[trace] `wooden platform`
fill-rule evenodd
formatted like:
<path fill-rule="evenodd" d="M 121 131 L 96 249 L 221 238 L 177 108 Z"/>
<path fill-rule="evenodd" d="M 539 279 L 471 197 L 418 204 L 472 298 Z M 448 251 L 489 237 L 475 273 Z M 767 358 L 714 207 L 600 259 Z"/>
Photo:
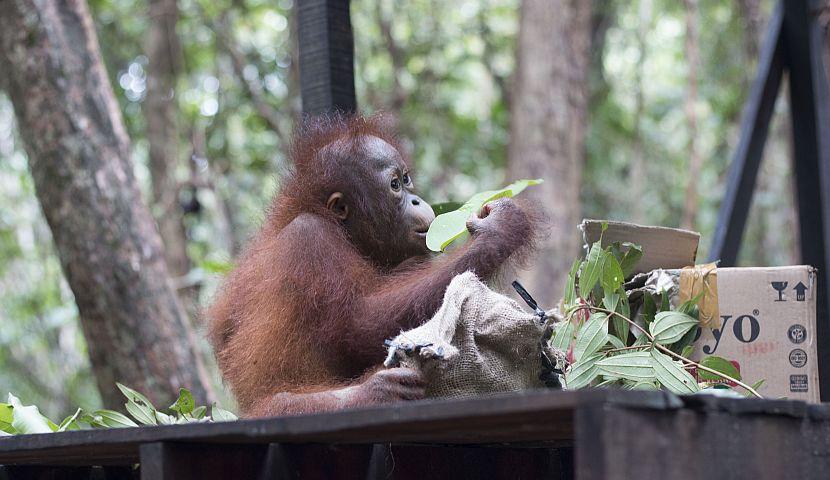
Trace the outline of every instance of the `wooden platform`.
<path fill-rule="evenodd" d="M 227 478 L 574 478 L 582 479 L 677 478 L 817 479 L 830 477 L 830 405 L 809 405 L 798 401 L 713 398 L 708 396 L 678 397 L 667 393 L 608 390 L 588 390 L 575 392 L 537 391 L 464 400 L 421 401 L 384 407 L 323 414 L 221 423 L 81 431 L 0 438 L 0 480 L 19 478 L 131 478 L 154 479 Z"/>

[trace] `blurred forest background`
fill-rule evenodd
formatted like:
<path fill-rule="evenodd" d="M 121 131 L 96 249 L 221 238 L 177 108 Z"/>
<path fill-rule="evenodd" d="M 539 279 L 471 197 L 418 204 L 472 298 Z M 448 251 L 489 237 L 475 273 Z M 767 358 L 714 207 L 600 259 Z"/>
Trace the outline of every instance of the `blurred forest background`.
<path fill-rule="evenodd" d="M 730 158 L 736 143 L 741 110 L 753 78 L 765 25 L 775 3 L 771 0 L 614 0 L 574 1 L 553 16 L 543 13 L 545 1 L 527 0 L 352 0 L 358 102 L 365 113 L 381 110 L 396 114 L 405 143 L 416 162 L 418 187 L 427 201 L 463 200 L 477 191 L 501 186 L 509 177 L 525 176 L 527 159 L 561 148 L 568 162 L 547 166 L 542 196 L 557 224 L 554 232 L 572 232 L 564 243 L 553 237 L 547 255 L 558 252 L 568 266 L 576 254 L 576 223 L 584 216 L 692 228 L 703 233 L 700 258 L 706 258 Z M 135 175 L 143 197 L 157 220 L 173 285 L 186 305 L 199 356 L 210 366 L 210 349 L 202 339 L 198 307 L 205 304 L 248 236 L 256 229 L 286 165 L 285 149 L 300 108 L 295 7 L 291 0 L 89 0 L 91 17 L 101 45 L 101 54 L 130 137 Z M 72 290 L 67 282 L 36 193 L 10 97 L 0 92 L 0 394 L 10 390 L 55 418 L 79 406 L 94 408 L 106 402 L 97 387 Z M 785 265 L 799 262 L 790 160 L 791 140 L 787 100 L 783 94 L 777 106 L 740 259 L 742 265 Z M 558 87 L 533 83 L 534 69 L 547 67 L 573 72 L 559 89 L 566 112 L 532 111 L 541 93 Z M 550 115 L 573 134 L 548 146 L 540 123 Z M 231 405 L 214 370 L 208 367 L 209 387 L 220 401 Z M 547 292 L 538 295 L 547 305 L 559 297 Z"/>

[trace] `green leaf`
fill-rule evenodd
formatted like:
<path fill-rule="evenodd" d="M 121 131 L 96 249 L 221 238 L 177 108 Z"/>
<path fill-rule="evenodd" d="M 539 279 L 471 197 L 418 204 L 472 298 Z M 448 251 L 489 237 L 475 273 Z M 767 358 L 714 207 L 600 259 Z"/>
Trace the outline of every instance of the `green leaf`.
<path fill-rule="evenodd" d="M 762 379 L 756 382 L 751 386 L 753 390 L 758 391 L 759 388 L 765 383 L 765 379 Z M 745 390 L 742 394 L 746 397 L 754 397 L 754 394 L 747 390 Z"/>
<path fill-rule="evenodd" d="M 618 293 L 609 291 L 604 289 L 604 293 L 603 304 L 606 309 L 612 311 L 616 311 L 620 298 L 620 294 Z"/>
<path fill-rule="evenodd" d="M 590 355 L 597 351 L 607 343 L 608 335 L 608 325 L 607 316 L 603 313 L 593 313 L 586 323 L 581 327 L 577 333 L 576 341 L 573 352 L 573 355 L 576 362 L 580 361 L 584 357 Z"/>
<path fill-rule="evenodd" d="M 605 252 L 605 260 L 603 264 L 601 278 L 600 280 L 602 288 L 605 292 L 613 292 L 620 288 L 624 281 L 623 273 L 617 260 L 610 252 Z"/>
<path fill-rule="evenodd" d="M 620 266 L 625 278 L 627 278 L 634 273 L 636 265 L 643 256 L 643 251 L 641 246 L 628 242 L 623 242 L 622 247 L 627 248 L 620 262 Z"/>
<path fill-rule="evenodd" d="M 629 380 L 636 382 L 653 380 L 655 377 L 654 370 L 651 363 L 651 356 L 649 352 L 643 351 L 637 351 L 608 357 L 597 362 L 600 372 L 604 377 L 617 378 Z"/>
<path fill-rule="evenodd" d="M 703 366 L 724 374 L 736 380 L 741 380 L 741 375 L 737 368 L 729 361 L 721 357 L 715 356 L 708 356 L 699 363 Z M 716 374 L 699 369 L 698 370 L 698 375 L 702 380 L 715 381 L 722 381 L 727 380 Z"/>
<path fill-rule="evenodd" d="M 207 408 L 206 406 L 201 406 L 197 407 L 192 411 L 190 415 L 195 419 L 200 419 L 204 418 L 206 414 Z"/>
<path fill-rule="evenodd" d="M 555 330 L 551 344 L 553 347 L 565 352 L 569 349 L 570 345 L 573 340 L 575 327 L 573 323 L 569 320 L 560 323 Z"/>
<path fill-rule="evenodd" d="M 566 308 L 576 303 L 576 289 L 575 285 L 576 281 L 576 277 L 580 267 L 581 261 L 579 260 L 575 260 L 568 275 L 567 281 L 563 298 L 564 305 Z"/>
<path fill-rule="evenodd" d="M 5 403 L 0 403 L 0 431 L 9 434 L 18 434 L 17 430 L 12 426 L 13 416 L 13 408 L 11 404 Z"/>
<path fill-rule="evenodd" d="M 9 392 L 8 398 L 8 402 L 13 408 L 13 416 L 11 424 L 14 429 L 19 433 L 23 434 L 42 433 L 50 433 L 54 431 L 51 427 L 50 421 L 41 414 L 36 406 L 23 406 L 18 398 Z"/>
<path fill-rule="evenodd" d="M 80 416 L 77 421 L 83 423 L 85 423 L 95 428 L 105 428 L 108 426 L 104 424 L 100 415 L 97 415 L 97 412 L 93 412 L 91 413 L 84 411 Z"/>
<path fill-rule="evenodd" d="M 687 345 L 685 346 L 684 346 L 680 354 L 683 358 L 690 359 L 694 351 L 694 346 L 692 345 Z"/>
<path fill-rule="evenodd" d="M 159 411 L 154 411 L 155 417 L 159 424 L 164 425 L 172 425 L 178 423 L 177 418 L 175 417 Z"/>
<path fill-rule="evenodd" d="M 157 411 L 150 400 L 142 394 L 119 383 L 115 384 L 128 399 L 125 407 L 130 414 L 139 422 L 145 425 L 158 425 L 155 413 Z"/>
<path fill-rule="evenodd" d="M 649 325 L 649 330 L 657 343 L 664 345 L 670 345 L 681 339 L 687 332 L 698 324 L 697 320 L 681 312 L 675 311 L 663 311 L 656 314 L 654 322 Z"/>
<path fill-rule="evenodd" d="M 580 389 L 590 384 L 597 376 L 599 372 L 596 362 L 604 357 L 599 353 L 594 353 L 573 364 L 565 375 L 566 388 L 570 390 Z"/>
<path fill-rule="evenodd" d="M 617 336 L 609 334 L 608 336 L 608 340 L 612 345 L 615 348 L 625 348 L 626 345 L 620 340 Z"/>
<path fill-rule="evenodd" d="M 679 395 L 696 393 L 699 389 L 694 377 L 677 363 L 667 356 L 655 349 L 651 350 L 652 364 L 657 380 L 671 392 Z"/>
<path fill-rule="evenodd" d="M 78 408 L 74 414 L 70 416 L 65 418 L 59 425 L 57 431 L 61 432 L 69 430 L 79 430 L 80 428 L 77 421 L 82 413 L 82 409 Z"/>
<path fill-rule="evenodd" d="M 108 427 L 115 428 L 136 427 L 140 426 L 128 417 L 116 411 L 103 409 L 101 410 L 97 410 L 93 413 L 96 423 Z"/>
<path fill-rule="evenodd" d="M 603 379 L 603 380 L 594 386 L 597 388 L 607 387 L 619 382 L 621 380 L 613 378 L 608 378 L 610 379 Z"/>
<path fill-rule="evenodd" d="M 622 339 L 624 343 L 627 343 L 631 326 L 625 319 L 615 315 L 613 320 L 613 324 L 618 335 Z M 627 318 L 631 320 L 631 314 L 629 301 L 626 292 L 620 286 L 621 299 L 617 309 L 618 312 Z"/>
<path fill-rule="evenodd" d="M 435 216 L 438 216 L 450 212 L 457 210 L 462 206 L 462 203 L 454 201 L 445 202 L 431 205 Z"/>
<path fill-rule="evenodd" d="M 480 210 L 484 204 L 499 198 L 515 196 L 529 186 L 542 183 L 541 179 L 535 180 L 520 180 L 498 190 L 492 190 L 478 193 L 472 197 L 457 210 L 437 215 L 428 230 L 426 240 L 427 247 L 433 251 L 442 251 L 454 241 L 461 237 L 467 232 L 466 223 L 469 217 Z"/>
<path fill-rule="evenodd" d="M 603 265 L 607 254 L 601 247 L 598 240 L 591 247 L 587 256 L 584 267 L 581 272 L 579 278 L 579 293 L 582 298 L 587 298 L 598 281 L 603 269 Z"/>
<path fill-rule="evenodd" d="M 214 404 L 211 410 L 212 415 L 212 419 L 214 422 L 233 421 L 237 420 L 238 418 L 236 415 L 229 411 L 223 409 Z"/>
<path fill-rule="evenodd" d="M 152 408 L 152 410 L 156 410 L 151 401 L 147 397 L 140 393 L 120 383 L 116 383 L 116 385 L 123 394 L 131 401 L 138 403 L 142 403 Z"/>
<path fill-rule="evenodd" d="M 654 320 L 657 310 L 656 304 L 651 294 L 645 294 L 643 297 L 642 314 L 643 324 L 647 330 L 650 325 Z"/>
<path fill-rule="evenodd" d="M 149 410 L 146 406 L 140 405 L 132 401 L 130 401 L 124 405 L 128 413 L 140 423 L 144 425 L 157 425 L 158 423 L 155 416 L 156 410 Z"/>
<path fill-rule="evenodd" d="M 466 232 L 466 223 L 471 213 L 464 210 L 458 210 L 440 215 L 433 220 L 428 230 L 426 239 L 427 247 L 433 251 L 442 251 L 450 244 L 461 236 Z"/>
<path fill-rule="evenodd" d="M 703 297 L 706 292 L 702 291 L 693 298 L 686 301 L 681 304 L 676 310 L 691 316 L 693 312 L 697 306 L 699 302 Z"/>
<path fill-rule="evenodd" d="M 529 186 L 537 185 L 543 183 L 543 179 L 524 179 L 516 181 L 501 189 L 481 192 L 473 196 L 459 208 L 471 212 L 477 212 L 484 204 L 502 197 L 512 197 L 517 195 Z"/>
<path fill-rule="evenodd" d="M 8 403 L 0 403 L 0 422 L 7 423 L 11 424 L 13 417 L 13 406 Z"/>
<path fill-rule="evenodd" d="M 659 386 L 656 382 L 652 381 L 639 381 L 635 382 L 627 381 L 626 382 L 623 387 L 631 390 L 652 391 L 659 390 Z"/>
<path fill-rule="evenodd" d="M 174 404 L 170 406 L 170 409 L 182 415 L 191 413 L 195 407 L 195 402 L 192 395 L 190 391 L 184 388 L 180 388 L 179 396 Z"/>
<path fill-rule="evenodd" d="M 603 302 L 606 309 L 620 313 L 628 318 L 629 312 L 628 302 L 625 292 L 620 289 L 620 293 L 609 293 L 606 289 Z M 629 325 L 627 321 L 618 315 L 611 315 L 611 321 L 616 335 L 625 342 L 628 338 L 629 334 Z"/>
<path fill-rule="evenodd" d="M 697 334 L 697 330 L 699 329 L 699 326 L 695 326 L 692 328 L 676 342 L 669 347 L 673 352 L 678 353 L 682 352 L 687 347 L 691 346 Z M 696 315 L 691 317 L 697 321 Z"/>

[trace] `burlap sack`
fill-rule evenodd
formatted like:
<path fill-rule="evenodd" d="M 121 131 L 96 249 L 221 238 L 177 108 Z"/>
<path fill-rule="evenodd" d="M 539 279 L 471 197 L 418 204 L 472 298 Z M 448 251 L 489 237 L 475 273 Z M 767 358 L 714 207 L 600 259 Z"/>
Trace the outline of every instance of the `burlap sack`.
<path fill-rule="evenodd" d="M 455 277 L 447 288 L 442 305 L 433 318 L 419 327 L 402 333 L 390 342 L 388 357 L 385 363 L 387 367 L 400 365 L 420 370 L 425 377 L 427 397 L 466 397 L 484 394 L 545 387 L 539 378 L 541 367 L 540 342 L 544 328 L 539 316 L 526 311 L 515 301 L 491 290 L 470 271 Z"/>

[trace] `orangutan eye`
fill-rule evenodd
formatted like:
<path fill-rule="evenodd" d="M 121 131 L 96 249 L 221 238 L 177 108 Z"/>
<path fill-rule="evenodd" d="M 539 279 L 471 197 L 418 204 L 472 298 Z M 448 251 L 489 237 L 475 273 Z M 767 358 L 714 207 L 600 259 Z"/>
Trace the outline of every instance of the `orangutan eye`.
<path fill-rule="evenodd" d="M 399 179 L 397 177 L 393 178 L 391 182 L 391 186 L 392 190 L 396 192 L 400 191 L 401 187 L 401 183 Z"/>
<path fill-rule="evenodd" d="M 408 173 L 404 173 L 402 179 L 403 184 L 408 186 L 409 185 L 411 184 L 411 179 Z"/>

